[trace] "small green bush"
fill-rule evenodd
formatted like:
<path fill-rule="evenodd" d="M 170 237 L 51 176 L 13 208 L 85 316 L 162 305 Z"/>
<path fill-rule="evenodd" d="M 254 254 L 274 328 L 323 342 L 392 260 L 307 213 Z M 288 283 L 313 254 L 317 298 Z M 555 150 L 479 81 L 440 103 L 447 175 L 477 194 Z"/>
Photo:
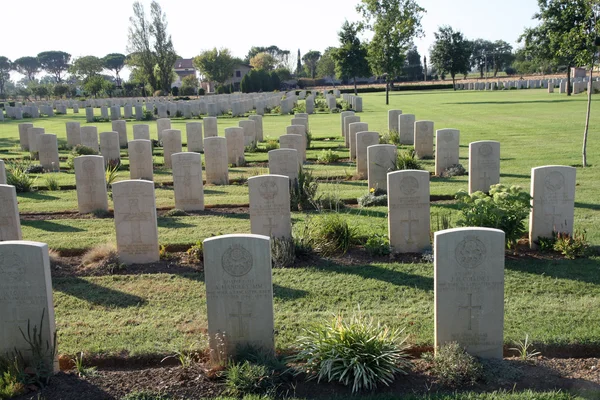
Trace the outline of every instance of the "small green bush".
<path fill-rule="evenodd" d="M 44 173 L 44 169 L 42 165 L 36 165 L 32 164 L 28 166 L 26 170 L 26 173 L 31 174 L 40 174 Z"/>
<path fill-rule="evenodd" d="M 272 238 L 271 243 L 271 248 L 272 262 L 274 267 L 279 268 L 288 268 L 293 266 L 295 262 L 295 244 L 293 239 L 279 238 Z"/>
<path fill-rule="evenodd" d="M 316 205 L 319 210 L 327 210 L 338 211 L 346 207 L 342 199 L 340 198 L 338 193 L 334 192 L 330 192 L 328 193 L 324 193 L 318 196 L 318 197 L 315 201 Z"/>
<path fill-rule="evenodd" d="M 423 358 L 432 363 L 431 371 L 441 385 L 455 388 L 467 385 L 473 385 L 479 380 L 483 378 L 483 368 L 479 361 L 474 357 L 470 355 L 456 342 L 453 342 L 440 346 L 434 357 L 430 352 Z"/>
<path fill-rule="evenodd" d="M 84 155 L 98 155 L 98 152 L 91 148 L 80 144 L 77 145 L 72 148 L 72 154 L 75 155 L 79 156 Z"/>
<path fill-rule="evenodd" d="M 406 151 L 399 152 L 395 161 L 394 170 L 418 170 L 422 169 L 422 168 L 416 157 L 415 150 L 412 148 Z"/>
<path fill-rule="evenodd" d="M 171 400 L 172 398 L 166 394 L 162 394 L 148 391 L 143 391 L 137 392 L 137 391 L 128 394 L 120 399 L 123 400 Z"/>
<path fill-rule="evenodd" d="M 250 145 L 245 146 L 244 151 L 246 153 L 254 153 L 258 152 L 258 148 L 256 142 L 253 141 Z"/>
<path fill-rule="evenodd" d="M 306 134 L 306 149 L 310 149 L 311 144 L 313 139 L 312 131 L 310 130 L 308 130 Z"/>
<path fill-rule="evenodd" d="M 366 251 L 372 256 L 384 256 L 390 254 L 390 249 L 389 238 L 385 235 L 378 234 L 374 234 L 369 236 L 364 246 Z"/>
<path fill-rule="evenodd" d="M 539 237 L 537 243 L 539 246 L 541 251 L 547 251 L 551 250 L 560 253 L 569 259 L 581 258 L 589 256 L 591 252 L 591 248 L 589 243 L 587 240 L 587 235 L 585 231 L 582 232 L 576 231 L 572 235 L 565 233 L 561 233 L 553 232 L 552 238 L 545 238 Z"/>
<path fill-rule="evenodd" d="M 324 213 L 312 219 L 313 224 L 310 234 L 313 249 L 324 256 L 341 255 L 345 254 L 357 240 L 356 235 L 356 227 L 348 225 L 348 222 L 337 213 Z"/>
<path fill-rule="evenodd" d="M 497 228 L 505 232 L 506 247 L 510 249 L 516 248 L 517 243 L 526 231 L 525 221 L 529 214 L 531 208 L 530 203 L 531 196 L 519 186 L 508 187 L 499 184 L 491 186 L 489 195 L 479 191 L 470 195 L 464 190 L 459 191 L 456 196 L 463 218 L 456 223 L 460 226 Z"/>
<path fill-rule="evenodd" d="M 336 163 L 339 159 L 339 155 L 330 149 L 325 150 L 324 148 L 319 154 L 317 158 L 317 163 L 322 164 Z"/>
<path fill-rule="evenodd" d="M 186 212 L 180 209 L 175 208 L 168 211 L 164 214 L 167 217 L 176 217 L 186 216 L 190 215 Z"/>
<path fill-rule="evenodd" d="M 380 144 L 389 144 L 400 145 L 400 141 L 399 132 L 395 130 L 391 130 L 386 132 L 380 136 Z"/>
<path fill-rule="evenodd" d="M 31 192 L 33 189 L 35 181 L 35 178 L 33 178 L 26 172 L 29 167 L 28 163 L 24 161 L 13 161 L 11 162 L 7 162 L 6 167 L 6 174 L 7 184 L 14 186 L 17 193 Z"/>
<path fill-rule="evenodd" d="M 462 165 L 463 164 L 456 164 L 449 167 L 441 173 L 441 177 L 450 178 L 456 176 L 462 176 L 467 175 L 467 171 L 465 169 Z"/>
<path fill-rule="evenodd" d="M 56 176 L 52 175 L 49 175 L 44 178 L 45 184 L 46 187 L 48 191 L 56 191 L 60 190 L 60 187 L 59 182 Z"/>
<path fill-rule="evenodd" d="M 292 183 L 290 197 L 292 211 L 309 210 L 316 208 L 316 203 L 315 199 L 318 188 L 318 183 L 316 178 L 312 174 L 312 173 L 301 168 L 298 175 L 298 179 Z"/>
<path fill-rule="evenodd" d="M 265 147 L 267 152 L 273 150 L 279 149 L 279 144 L 277 140 L 275 139 L 268 139 L 266 142 Z"/>
<path fill-rule="evenodd" d="M 359 206 L 364 207 L 387 206 L 388 200 L 387 194 L 376 195 L 373 193 L 368 193 L 357 199 Z"/>
<path fill-rule="evenodd" d="M 203 261 L 203 245 L 202 241 L 198 241 L 198 242 L 188 249 L 186 252 L 192 262 L 199 263 Z"/>
<path fill-rule="evenodd" d="M 20 378 L 23 374 L 23 366 L 19 365 L 17 358 L 13 359 L 6 357 L 0 357 L 0 400 L 13 398 L 21 394 L 25 391 L 25 386 Z"/>
<path fill-rule="evenodd" d="M 153 112 L 150 110 L 146 110 L 143 112 L 142 119 L 144 121 L 152 121 L 154 118 Z"/>
<path fill-rule="evenodd" d="M 240 363 L 231 363 L 225 373 L 225 392 L 229 395 L 240 397 L 249 394 L 264 394 L 269 392 L 274 389 L 272 375 L 268 367 L 264 365 L 253 364 L 246 360 Z"/>
<path fill-rule="evenodd" d="M 394 379 L 394 375 L 398 373 L 405 374 L 410 365 L 408 361 L 406 338 L 401 329 L 392 329 L 358 313 L 349 319 L 345 319 L 340 315 L 335 316 L 331 321 L 317 325 L 314 329 L 305 331 L 305 336 L 298 338 L 299 351 L 293 361 L 306 363 L 297 373 L 306 373 L 310 379 L 317 379 L 317 381 L 338 382 L 351 387 L 354 393 L 363 390 L 373 390 L 381 384 L 388 386 Z"/>

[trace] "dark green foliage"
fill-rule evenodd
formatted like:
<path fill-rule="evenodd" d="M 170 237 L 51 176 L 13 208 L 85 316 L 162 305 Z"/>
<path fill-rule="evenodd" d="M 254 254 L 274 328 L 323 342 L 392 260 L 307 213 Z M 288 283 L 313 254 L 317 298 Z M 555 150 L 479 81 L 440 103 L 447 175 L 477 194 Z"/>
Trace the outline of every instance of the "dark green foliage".
<path fill-rule="evenodd" d="M 571 235 L 567 233 L 553 232 L 553 236 L 549 238 L 538 237 L 537 243 L 540 248 L 540 250 L 544 252 L 549 251 L 555 251 L 560 253 L 569 259 L 572 259 L 589 256 L 591 253 L 591 248 L 585 231 L 581 232 L 576 231 Z"/>
<path fill-rule="evenodd" d="M 452 342 L 444 345 L 437 349 L 435 356 L 430 353 L 424 358 L 432 363 L 431 371 L 441 385 L 455 388 L 468 385 L 473 385 L 479 380 L 483 378 L 483 368 L 479 361 L 474 357 L 470 355 L 456 342 Z"/>
<path fill-rule="evenodd" d="M 456 176 L 462 176 L 467 175 L 467 171 L 466 170 L 462 165 L 463 164 L 456 164 L 449 167 L 441 173 L 441 177 L 448 178 L 450 178 Z"/>
<path fill-rule="evenodd" d="M 455 76 L 461 74 L 467 74 L 470 66 L 471 46 L 470 42 L 465 38 L 461 32 L 455 31 L 449 26 L 441 26 L 438 32 L 434 33 L 436 40 L 432 49 L 430 59 L 432 63 L 440 73 L 447 73 L 451 75 L 454 87 Z"/>
<path fill-rule="evenodd" d="M 459 191 L 456 196 L 463 218 L 457 222 L 458 226 L 495 228 L 505 231 L 506 248 L 515 249 L 518 241 L 527 230 L 525 223 L 531 209 L 530 200 L 530 195 L 518 186 L 507 187 L 500 184 L 491 186 L 489 195 L 482 192 L 476 192 L 470 195 L 464 190 Z"/>
<path fill-rule="evenodd" d="M 199 240 L 196 244 L 189 248 L 186 252 L 192 262 L 199 263 L 203 261 L 203 242 Z"/>
<path fill-rule="evenodd" d="M 141 391 L 139 392 L 132 392 L 121 398 L 121 400 L 171 400 L 172 398 L 165 394 L 156 393 L 148 391 Z"/>
<path fill-rule="evenodd" d="M 98 152 L 91 148 L 80 144 L 77 145 L 72 148 L 72 154 L 80 156 L 83 155 L 98 155 Z"/>
<path fill-rule="evenodd" d="M 42 332 L 46 311 L 44 308 L 40 321 L 40 324 L 31 326 L 31 321 L 28 319 L 26 332 L 19 328 L 22 337 L 28 345 L 27 357 L 31 362 L 25 362 L 25 358 L 21 352 L 15 349 L 15 352 L 19 365 L 26 366 L 28 371 L 26 376 L 22 375 L 20 379 L 22 383 L 28 385 L 33 384 L 42 387 L 46 386 L 54 372 L 54 363 L 57 348 L 56 343 L 56 332 L 52 333 L 53 337 L 49 340 L 44 340 Z"/>
<path fill-rule="evenodd" d="M 44 172 L 43 166 L 38 164 L 32 164 L 28 166 L 27 167 L 26 172 L 30 174 L 40 174 Z"/>
<path fill-rule="evenodd" d="M 347 386 L 352 386 L 353 394 L 362 390 L 373 390 L 382 384 L 388 386 L 393 382 L 396 374 L 400 373 L 405 374 L 410 365 L 406 351 L 409 346 L 405 343 L 407 338 L 403 336 L 403 331 L 399 329 L 392 329 L 375 321 L 371 318 L 359 314 L 345 320 L 342 315 L 337 315 L 330 321 L 322 323 L 311 329 L 305 331 L 305 336 L 298 338 L 299 351 L 293 361 L 306 363 L 298 369 L 298 373 L 306 373 L 309 379 L 317 379 L 317 381 L 338 382 Z"/>
<path fill-rule="evenodd" d="M 298 175 L 298 180 L 292 183 L 290 196 L 291 204 L 292 211 L 309 210 L 316 208 L 315 198 L 318 187 L 317 179 L 312 174 L 312 173 L 301 168 Z"/>
<path fill-rule="evenodd" d="M 344 255 L 357 240 L 356 227 L 350 225 L 346 219 L 341 217 L 338 213 L 323 213 L 311 219 L 310 238 L 312 242 L 312 248 L 317 252 L 324 256 Z"/>
<path fill-rule="evenodd" d="M 230 395 L 240 397 L 249 394 L 264 394 L 274 390 L 274 385 L 272 373 L 266 365 L 254 364 L 247 361 L 239 363 L 234 363 L 230 364 L 225 372 L 225 392 Z"/>
<path fill-rule="evenodd" d="M 36 180 L 30 176 L 27 171 L 30 167 L 29 162 L 23 161 L 13 161 L 11 162 L 7 162 L 6 167 L 6 172 L 7 184 L 15 187 L 17 193 L 21 193 L 30 192 L 33 190 L 33 186 Z"/>
<path fill-rule="evenodd" d="M 364 246 L 366 251 L 372 256 L 384 256 L 390 254 L 390 248 L 389 239 L 386 235 L 374 234 L 369 236 Z"/>
<path fill-rule="evenodd" d="M 415 151 L 412 147 L 410 150 L 404 151 L 398 152 L 398 153 L 395 165 L 395 170 L 421 170 L 422 168 L 416 157 Z"/>
<path fill-rule="evenodd" d="M 334 163 L 338 161 L 339 157 L 339 155 L 330 149 L 323 149 L 317 158 L 317 163 L 324 164 Z"/>
<path fill-rule="evenodd" d="M 387 201 L 387 194 L 377 194 L 375 192 L 369 193 L 364 195 L 357 199 L 359 206 L 364 207 L 387 206 L 388 202 Z"/>
<path fill-rule="evenodd" d="M 338 34 L 340 45 L 338 48 L 331 51 L 331 55 L 335 61 L 335 68 L 338 76 L 348 79 L 353 79 L 356 87 L 356 77 L 366 77 L 371 75 L 371 70 L 367 59 L 368 53 L 367 46 L 361 42 L 358 36 L 363 26 L 358 23 L 350 23 L 346 20 Z"/>
<path fill-rule="evenodd" d="M 174 96 L 178 96 L 179 94 L 179 88 L 176 86 L 175 86 L 171 88 L 171 94 Z"/>

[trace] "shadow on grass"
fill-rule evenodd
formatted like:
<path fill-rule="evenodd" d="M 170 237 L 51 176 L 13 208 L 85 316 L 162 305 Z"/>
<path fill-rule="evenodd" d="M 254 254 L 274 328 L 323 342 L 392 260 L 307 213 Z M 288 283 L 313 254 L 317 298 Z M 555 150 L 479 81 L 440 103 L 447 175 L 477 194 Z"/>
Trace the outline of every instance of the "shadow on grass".
<path fill-rule="evenodd" d="M 332 263 L 321 263 L 313 267 L 317 270 L 344 274 L 356 275 L 365 279 L 374 279 L 398 286 L 402 286 L 414 288 L 425 291 L 433 291 L 434 285 L 433 277 L 427 277 L 403 272 L 370 264 L 357 266 L 353 265 L 340 265 Z"/>
<path fill-rule="evenodd" d="M 510 177 L 517 178 L 530 179 L 531 177 L 530 175 L 522 174 L 517 174 L 501 173 L 500 176 L 503 177 Z"/>
<path fill-rule="evenodd" d="M 175 217 L 161 217 L 157 218 L 157 223 L 158 227 L 171 228 L 176 228 L 195 227 L 196 225 L 191 224 L 182 222 L 181 220 Z"/>
<path fill-rule="evenodd" d="M 63 293 L 80 299 L 99 306 L 114 308 L 120 308 L 137 307 L 145 304 L 146 300 L 140 297 L 98 285 L 85 279 L 77 277 L 71 277 L 67 278 L 53 278 L 53 288 L 58 291 Z"/>
<path fill-rule="evenodd" d="M 61 198 L 60 197 L 44 194 L 38 191 L 35 192 L 21 193 L 18 194 L 18 197 L 29 198 L 27 199 L 38 200 L 58 200 Z"/>
<path fill-rule="evenodd" d="M 563 259 L 557 260 L 506 260 L 506 268 L 515 271 L 532 274 L 548 276 L 556 279 L 564 279 L 593 284 L 600 285 L 600 274 L 597 273 L 600 269 L 600 258 L 595 258 L 568 260 Z"/>
<path fill-rule="evenodd" d="M 593 210 L 600 210 L 600 204 L 583 203 L 579 202 L 575 202 L 575 207 L 578 208 L 585 208 Z"/>
<path fill-rule="evenodd" d="M 79 232 L 83 232 L 86 230 L 70 226 L 63 225 L 52 222 L 48 220 L 22 220 L 20 225 L 27 226 L 49 232 L 63 232 L 72 233 Z"/>
<path fill-rule="evenodd" d="M 525 104 L 548 103 L 559 103 L 575 101 L 587 101 L 587 98 L 583 99 L 565 100 L 540 100 L 518 101 L 499 101 L 477 102 L 456 102 L 442 103 L 444 104 L 467 105 L 479 105 L 502 104 Z"/>

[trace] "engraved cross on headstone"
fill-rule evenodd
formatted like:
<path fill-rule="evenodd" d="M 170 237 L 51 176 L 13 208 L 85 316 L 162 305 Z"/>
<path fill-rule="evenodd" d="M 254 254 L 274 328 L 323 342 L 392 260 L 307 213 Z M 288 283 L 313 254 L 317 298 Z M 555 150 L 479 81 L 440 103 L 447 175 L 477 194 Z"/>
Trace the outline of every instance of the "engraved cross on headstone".
<path fill-rule="evenodd" d="M 238 338 L 242 338 L 247 335 L 246 334 L 246 329 L 244 329 L 244 325 L 243 320 L 245 318 L 249 318 L 253 315 L 250 313 L 245 313 L 247 314 L 242 313 L 242 302 L 240 301 L 241 302 L 237 302 L 237 307 L 238 309 L 237 313 L 230 313 L 229 316 L 231 318 L 237 318 L 237 329 L 236 336 L 234 336 Z"/>
<path fill-rule="evenodd" d="M 269 236 L 273 236 L 272 235 L 273 228 L 275 228 L 278 226 L 272 222 L 272 217 L 269 216 L 268 219 L 269 223 L 263 225 L 263 228 L 265 228 L 269 229 Z"/>
<path fill-rule="evenodd" d="M 183 184 L 185 196 L 184 197 L 185 200 L 192 200 L 192 182 L 200 177 L 198 173 L 192 174 L 193 159 L 187 157 L 181 158 L 181 165 L 183 170 L 183 174 L 178 174 L 173 176 L 182 180 L 179 184 Z"/>
<path fill-rule="evenodd" d="M 452 157 L 450 153 L 448 152 L 444 152 L 444 154 L 442 158 L 444 160 L 446 167 L 450 167 L 452 164 Z"/>
<path fill-rule="evenodd" d="M 126 221 L 131 222 L 131 232 L 132 244 L 138 244 L 143 243 L 142 238 L 141 226 L 141 222 L 148 221 L 151 214 L 147 212 L 142 212 L 139 208 L 139 204 L 140 198 L 131 197 L 128 199 L 129 207 L 129 212 L 124 214 L 123 220 Z M 135 191 L 132 196 L 136 195 Z"/>
<path fill-rule="evenodd" d="M 483 171 L 483 176 L 482 176 L 478 179 L 482 182 L 485 187 L 489 189 L 491 181 L 491 176 L 488 175 L 487 171 Z"/>
<path fill-rule="evenodd" d="M 412 226 L 413 222 L 417 224 L 420 220 L 416 218 L 413 218 L 412 214 L 412 210 L 408 210 L 408 216 L 405 218 L 400 220 L 401 224 L 407 224 L 408 226 L 408 236 L 405 236 L 405 239 L 406 243 L 411 243 L 413 242 L 412 237 Z"/>
<path fill-rule="evenodd" d="M 562 224 L 558 224 L 560 225 L 557 230 L 556 218 L 558 217 L 562 217 L 562 213 L 557 213 L 556 209 L 556 205 L 552 205 L 552 211 L 551 213 L 545 212 L 544 215 L 547 218 L 551 217 L 552 221 L 552 226 L 554 231 L 559 232 L 562 227 Z"/>
<path fill-rule="evenodd" d="M 25 324 L 29 321 L 26 319 L 19 319 L 17 309 L 15 306 L 12 310 L 11 314 L 12 314 L 11 318 L 3 321 L 2 325 L 4 326 L 3 332 L 4 338 L 4 340 L 8 340 L 9 336 L 13 336 L 8 333 L 9 329 L 13 329 L 18 330 L 18 324 Z"/>
<path fill-rule="evenodd" d="M 472 329 L 473 309 L 475 309 L 481 312 L 481 306 L 473 306 L 472 303 L 472 293 L 468 293 L 468 305 L 466 306 L 459 306 L 459 310 L 467 309 L 469 311 L 469 315 L 468 330 L 471 331 Z"/>

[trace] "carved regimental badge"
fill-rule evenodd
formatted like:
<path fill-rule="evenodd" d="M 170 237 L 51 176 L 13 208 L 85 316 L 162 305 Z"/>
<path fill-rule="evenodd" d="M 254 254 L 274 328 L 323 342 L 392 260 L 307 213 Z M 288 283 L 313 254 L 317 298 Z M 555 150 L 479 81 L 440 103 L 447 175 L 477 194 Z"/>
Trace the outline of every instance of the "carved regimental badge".
<path fill-rule="evenodd" d="M 552 192 L 556 192 L 562 189 L 565 184 L 565 180 L 563 175 L 560 172 L 554 171 L 548 174 L 545 179 L 545 188 Z"/>
<path fill-rule="evenodd" d="M 419 184 L 418 180 L 414 177 L 410 176 L 408 176 L 403 178 L 400 182 L 400 189 L 402 193 L 408 196 L 415 194 L 419 188 Z"/>
<path fill-rule="evenodd" d="M 269 179 L 270 180 L 266 180 L 260 184 L 259 189 L 259 193 L 262 198 L 268 201 L 272 201 L 276 196 L 278 193 L 278 188 L 275 182 L 274 181 Z"/>
<path fill-rule="evenodd" d="M 222 256 L 222 267 L 230 276 L 239 277 L 246 275 L 253 268 L 253 258 L 251 253 L 242 246 L 237 244 L 234 244 L 229 247 Z"/>
<path fill-rule="evenodd" d="M 468 236 L 456 246 L 455 252 L 456 262 L 463 267 L 469 269 L 474 269 L 480 266 L 485 260 L 487 251 L 485 245 L 476 237 L 470 237 Z"/>
<path fill-rule="evenodd" d="M 479 148 L 479 154 L 484 157 L 488 157 L 493 154 L 493 150 L 492 146 L 486 143 L 486 144 L 481 145 Z"/>

